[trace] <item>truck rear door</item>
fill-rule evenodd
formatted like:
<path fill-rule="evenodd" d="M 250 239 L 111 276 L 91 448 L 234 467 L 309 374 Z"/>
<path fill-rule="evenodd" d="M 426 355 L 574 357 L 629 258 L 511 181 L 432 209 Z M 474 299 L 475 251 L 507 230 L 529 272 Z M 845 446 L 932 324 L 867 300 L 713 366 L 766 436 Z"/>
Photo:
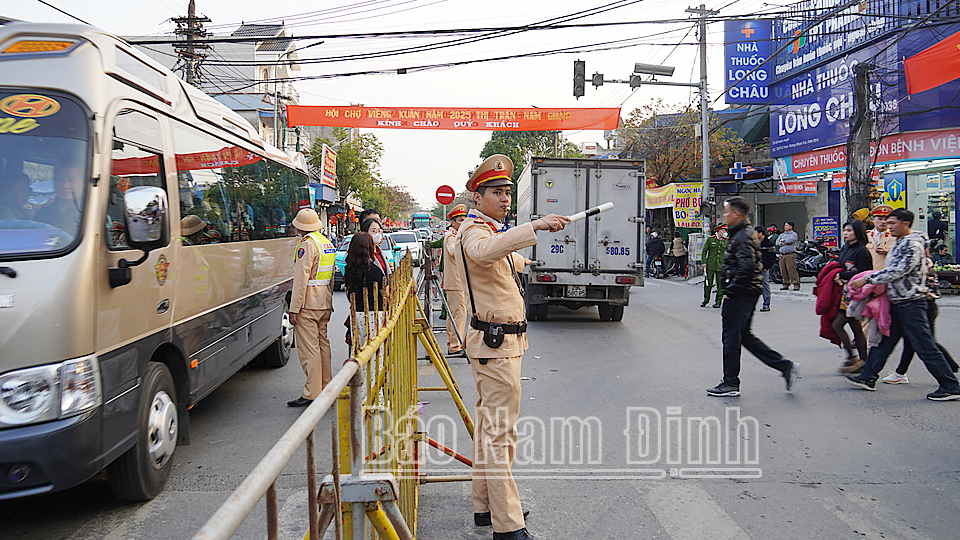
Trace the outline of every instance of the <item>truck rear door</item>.
<path fill-rule="evenodd" d="M 551 214 L 570 215 L 585 209 L 586 170 L 577 166 L 577 162 L 568 161 L 564 162 L 546 160 L 536 169 L 539 173 L 534 180 L 535 213 L 540 216 Z M 543 265 L 536 270 L 541 272 L 555 270 L 571 271 L 576 268 L 585 266 L 585 246 L 583 240 L 587 226 L 587 220 L 581 220 L 556 233 L 544 232 L 539 233 L 539 240 L 534 249 L 533 259 L 543 261 Z"/>
<path fill-rule="evenodd" d="M 642 259 L 641 225 L 643 214 L 644 179 L 642 162 L 609 161 L 599 160 L 592 163 L 589 172 L 589 206 L 593 207 L 609 201 L 616 205 L 613 209 L 583 221 L 587 224 L 586 253 L 589 270 L 599 269 L 600 273 L 638 273 Z"/>

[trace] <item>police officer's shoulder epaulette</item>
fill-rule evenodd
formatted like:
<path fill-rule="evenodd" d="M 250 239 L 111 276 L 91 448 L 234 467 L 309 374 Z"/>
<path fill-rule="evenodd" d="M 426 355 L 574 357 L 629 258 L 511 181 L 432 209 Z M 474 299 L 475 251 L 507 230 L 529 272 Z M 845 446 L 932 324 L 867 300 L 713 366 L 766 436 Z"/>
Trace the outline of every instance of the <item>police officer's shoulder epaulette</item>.
<path fill-rule="evenodd" d="M 485 224 L 485 221 L 481 218 L 475 218 L 474 221 L 474 223 L 481 224 Z"/>

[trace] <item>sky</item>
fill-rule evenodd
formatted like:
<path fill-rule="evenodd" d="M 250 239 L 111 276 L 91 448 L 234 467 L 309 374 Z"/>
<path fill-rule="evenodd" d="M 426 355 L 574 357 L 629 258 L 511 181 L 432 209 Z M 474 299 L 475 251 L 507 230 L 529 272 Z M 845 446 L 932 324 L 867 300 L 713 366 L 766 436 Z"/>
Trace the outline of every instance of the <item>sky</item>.
<path fill-rule="evenodd" d="M 317 76 L 386 69 L 391 70 L 449 62 L 490 58 L 596 44 L 605 49 L 487 62 L 400 74 L 349 76 L 295 82 L 302 105 L 346 105 L 430 107 L 621 107 L 621 116 L 658 98 L 671 105 L 695 102 L 700 98 L 692 88 L 648 86 L 633 90 L 626 84 L 606 84 L 596 89 L 589 84 L 590 75 L 598 71 L 608 79 L 628 79 L 635 62 L 676 66 L 672 82 L 699 82 L 697 31 L 685 9 L 697 4 L 666 0 L 397 0 L 295 0 L 246 2 L 242 0 L 196 0 L 197 12 L 213 20 L 206 27 L 217 34 L 229 34 L 242 22 L 285 23 L 291 36 L 309 36 L 364 32 L 480 28 L 527 25 L 606 6 L 612 9 L 568 23 L 639 22 L 621 26 L 531 31 L 440 49 L 357 60 L 305 64 L 295 76 Z M 384 144 L 380 176 L 392 185 L 404 186 L 425 209 L 434 206 L 436 188 L 445 184 L 461 191 L 470 172 L 482 161 L 479 155 L 491 132 L 420 131 L 369 129 Z M 188 0 L 44 0 L 63 11 L 117 35 L 168 35 L 175 28 L 169 18 L 186 15 Z M 301 60 L 377 52 L 388 52 L 455 38 L 403 38 L 324 39 L 299 42 Z M 708 24 L 708 87 L 713 109 L 727 107 L 719 96 L 723 89 L 723 23 Z M 38 0 L 2 0 L 0 16 L 38 22 L 77 22 Z M 707 9 L 719 10 L 722 16 L 748 15 L 779 8 L 760 0 L 705 1 Z M 577 100 L 572 95 L 573 60 L 585 60 L 588 83 L 585 96 Z M 574 142 L 603 142 L 603 131 L 567 131 L 564 136 Z"/>

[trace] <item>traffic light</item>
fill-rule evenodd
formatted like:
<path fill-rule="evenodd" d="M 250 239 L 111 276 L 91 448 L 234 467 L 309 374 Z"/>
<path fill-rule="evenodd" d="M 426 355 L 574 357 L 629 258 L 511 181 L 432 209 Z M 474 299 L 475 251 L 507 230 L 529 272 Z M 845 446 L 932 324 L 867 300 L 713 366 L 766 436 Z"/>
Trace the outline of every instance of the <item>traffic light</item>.
<path fill-rule="evenodd" d="M 599 73 L 595 73 L 592 77 L 592 84 L 594 87 L 598 87 L 603 85 L 604 81 L 603 74 Z"/>
<path fill-rule="evenodd" d="M 584 96 L 585 88 L 585 61 L 576 60 L 574 63 L 574 76 L 573 95 L 578 98 Z"/>

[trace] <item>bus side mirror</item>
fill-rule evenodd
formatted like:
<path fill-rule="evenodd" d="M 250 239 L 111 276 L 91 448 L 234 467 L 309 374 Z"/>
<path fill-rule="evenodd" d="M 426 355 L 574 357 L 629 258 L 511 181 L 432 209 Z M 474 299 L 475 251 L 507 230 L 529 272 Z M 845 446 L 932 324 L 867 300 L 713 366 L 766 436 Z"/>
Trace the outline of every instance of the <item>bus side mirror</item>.
<path fill-rule="evenodd" d="M 167 200 L 166 193 L 161 187 L 139 186 L 128 189 L 124 194 L 124 199 L 127 243 L 131 248 L 149 251 L 168 245 L 169 237 L 167 225 Z"/>
<path fill-rule="evenodd" d="M 393 249 L 394 252 L 399 252 L 403 249 L 399 246 L 394 246 Z"/>
<path fill-rule="evenodd" d="M 132 262 L 124 258 L 118 260 L 118 267 L 108 268 L 109 285 L 114 288 L 128 284 L 131 280 L 131 268 L 144 262 L 151 250 L 166 246 L 169 242 L 167 211 L 168 206 L 166 193 L 161 187 L 139 186 L 128 189 L 124 194 L 125 220 L 125 231 L 127 244 L 132 248 L 142 250 L 143 256 Z"/>

